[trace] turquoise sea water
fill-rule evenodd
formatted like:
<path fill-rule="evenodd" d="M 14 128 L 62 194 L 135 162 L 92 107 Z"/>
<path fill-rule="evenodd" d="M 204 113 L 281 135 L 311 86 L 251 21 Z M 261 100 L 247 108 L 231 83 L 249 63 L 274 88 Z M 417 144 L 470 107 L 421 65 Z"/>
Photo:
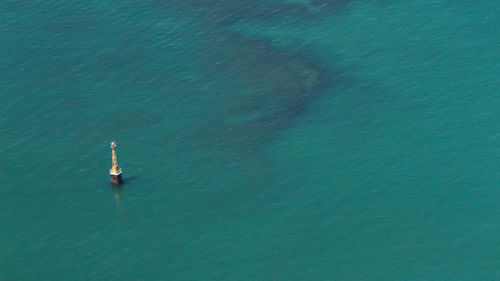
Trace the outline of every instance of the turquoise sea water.
<path fill-rule="evenodd" d="M 496 1 L 297 0 L 123 1 L 18 1 L 1 1 L 0 7 L 0 280 L 496 280 L 500 278 L 500 176 L 499 169 L 500 71 L 500 4 Z M 118 158 L 126 183 L 120 191 L 109 186 L 110 151 L 109 141 L 118 141 Z"/>

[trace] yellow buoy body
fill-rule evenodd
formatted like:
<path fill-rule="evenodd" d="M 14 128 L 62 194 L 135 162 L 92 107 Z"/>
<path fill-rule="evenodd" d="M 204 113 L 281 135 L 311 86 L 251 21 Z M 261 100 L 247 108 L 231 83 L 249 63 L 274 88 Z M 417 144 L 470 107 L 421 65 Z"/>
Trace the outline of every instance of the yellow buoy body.
<path fill-rule="evenodd" d="M 110 169 L 111 183 L 111 184 L 116 185 L 122 184 L 123 183 L 122 174 L 122 170 L 118 166 L 115 148 L 116 148 L 116 142 L 112 141 L 114 142 L 111 142 L 112 156 L 112 168 Z"/>

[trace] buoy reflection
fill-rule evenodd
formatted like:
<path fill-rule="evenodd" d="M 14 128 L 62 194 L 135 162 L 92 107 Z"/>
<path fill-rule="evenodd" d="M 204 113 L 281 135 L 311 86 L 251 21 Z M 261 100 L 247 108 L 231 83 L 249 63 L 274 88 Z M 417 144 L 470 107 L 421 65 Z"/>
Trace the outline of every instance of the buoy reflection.
<path fill-rule="evenodd" d="M 121 200 L 122 192 L 123 188 L 120 186 L 115 186 L 112 188 L 114 196 L 116 208 L 118 213 L 123 216 L 123 208 Z"/>

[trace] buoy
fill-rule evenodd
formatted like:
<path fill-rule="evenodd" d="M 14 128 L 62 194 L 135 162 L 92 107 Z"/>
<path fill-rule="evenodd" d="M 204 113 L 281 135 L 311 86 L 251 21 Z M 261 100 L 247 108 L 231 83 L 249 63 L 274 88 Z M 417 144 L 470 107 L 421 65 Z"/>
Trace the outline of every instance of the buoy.
<path fill-rule="evenodd" d="M 112 168 L 110 169 L 111 183 L 113 185 L 119 185 L 123 183 L 122 174 L 122 170 L 118 166 L 116 154 L 115 150 L 116 146 L 116 142 L 112 141 L 114 142 L 111 142 L 112 156 Z"/>

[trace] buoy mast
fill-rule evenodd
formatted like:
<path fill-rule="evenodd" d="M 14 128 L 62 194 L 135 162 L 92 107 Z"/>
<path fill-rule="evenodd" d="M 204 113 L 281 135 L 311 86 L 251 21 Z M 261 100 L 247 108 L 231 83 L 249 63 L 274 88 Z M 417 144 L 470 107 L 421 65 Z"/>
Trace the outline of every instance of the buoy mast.
<path fill-rule="evenodd" d="M 115 185 L 119 185 L 123 183 L 122 175 L 122 171 L 121 168 L 118 167 L 117 159 L 115 150 L 116 144 L 117 143 L 113 141 L 112 143 L 111 141 L 112 157 L 112 168 L 110 169 L 111 183 L 111 184 Z"/>

